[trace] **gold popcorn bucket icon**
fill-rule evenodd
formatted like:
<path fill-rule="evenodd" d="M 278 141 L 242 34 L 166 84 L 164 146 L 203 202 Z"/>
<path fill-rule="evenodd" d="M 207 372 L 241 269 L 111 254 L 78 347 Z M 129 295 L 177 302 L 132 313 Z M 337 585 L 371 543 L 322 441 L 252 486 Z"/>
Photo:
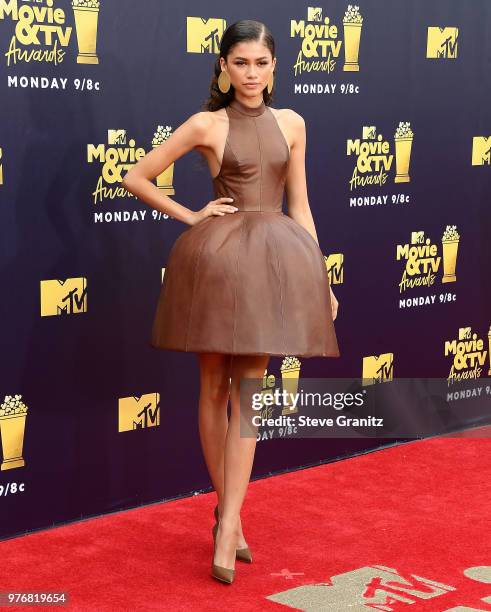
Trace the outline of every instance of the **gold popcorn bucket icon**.
<path fill-rule="evenodd" d="M 394 183 L 410 182 L 409 172 L 408 174 L 413 136 L 406 137 L 395 137 L 396 172 Z"/>
<path fill-rule="evenodd" d="M 72 6 L 74 13 L 76 32 L 79 52 L 77 56 L 77 63 L 86 64 L 99 64 L 99 60 L 96 53 L 97 36 L 99 8 L 92 8 L 81 6 Z"/>
<path fill-rule="evenodd" d="M 175 190 L 173 186 L 173 178 L 174 162 L 160 174 L 156 178 L 156 183 L 158 188 L 163 190 L 166 195 L 171 195 L 175 194 Z M 157 148 L 160 144 L 153 144 L 151 148 Z"/>
<path fill-rule="evenodd" d="M 448 240 L 442 241 L 443 253 L 443 262 L 444 274 L 442 279 L 442 283 L 452 282 L 456 282 L 456 273 L 455 275 L 456 268 L 457 250 L 458 252 L 459 239 Z"/>
<path fill-rule="evenodd" d="M 22 455 L 26 416 L 25 412 L 24 414 L 19 414 L 0 416 L 0 432 L 2 444 L 3 460 L 1 467 L 1 471 L 25 466 L 25 462 Z"/>
<path fill-rule="evenodd" d="M 288 393 L 296 393 L 298 389 L 298 381 L 300 369 L 300 363 L 298 359 L 294 358 L 293 360 L 285 360 L 284 364 L 281 368 L 282 382 L 282 388 Z M 282 410 L 282 415 L 290 415 L 298 412 L 298 406 L 294 408 L 288 396 L 284 401 L 284 406 Z"/>
<path fill-rule="evenodd" d="M 343 71 L 359 71 L 359 63 L 358 63 L 362 23 L 348 23 L 344 22 L 344 38 L 345 62 L 343 67 Z"/>

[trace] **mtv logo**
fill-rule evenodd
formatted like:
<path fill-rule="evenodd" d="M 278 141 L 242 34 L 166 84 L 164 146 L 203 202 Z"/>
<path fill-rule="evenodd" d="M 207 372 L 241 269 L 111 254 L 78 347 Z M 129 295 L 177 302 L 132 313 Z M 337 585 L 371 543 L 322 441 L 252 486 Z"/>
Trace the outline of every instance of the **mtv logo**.
<path fill-rule="evenodd" d="M 470 327 L 465 327 L 459 328 L 459 340 L 471 339 L 471 327 L 469 326 Z"/>
<path fill-rule="evenodd" d="M 330 284 L 342 284 L 344 281 L 344 253 L 338 253 L 336 254 L 332 254 L 328 256 L 324 256 L 324 259 L 328 274 Z"/>
<path fill-rule="evenodd" d="M 427 36 L 427 47 L 426 58 L 440 58 L 455 59 L 457 56 L 458 34 L 458 27 L 446 27 L 442 28 L 438 27 L 428 27 Z"/>
<path fill-rule="evenodd" d="M 365 140 L 375 139 L 377 135 L 376 132 L 376 126 L 363 126 L 362 131 L 362 139 Z"/>
<path fill-rule="evenodd" d="M 330 610 L 337 612 L 348 610 L 352 612 L 365 612 L 369 609 L 391 611 L 400 610 L 407 604 L 412 604 L 436 598 L 456 589 L 454 586 L 441 583 L 414 574 L 404 575 L 389 567 L 374 565 L 360 568 L 330 577 L 327 582 L 300 586 L 267 596 L 268 600 L 299 610 L 311 612 L 326 612 Z"/>
<path fill-rule="evenodd" d="M 226 19 L 217 18 L 187 17 L 187 52 L 192 53 L 218 53 L 220 41 L 226 27 Z"/>
<path fill-rule="evenodd" d="M 383 354 L 363 357 L 362 373 L 363 385 L 364 386 L 380 382 L 380 383 L 392 380 L 393 376 L 393 366 L 394 354 L 392 353 Z"/>
<path fill-rule="evenodd" d="M 119 432 L 158 426 L 160 425 L 160 393 L 150 393 L 145 395 L 120 398 L 118 407 L 119 411 L 118 428 Z"/>
<path fill-rule="evenodd" d="M 472 154 L 472 165 L 491 165 L 491 136 L 485 137 L 481 136 L 479 137 L 473 137 Z"/>
<path fill-rule="evenodd" d="M 415 231 L 411 232 L 411 244 L 423 244 L 424 242 L 424 231 Z"/>
<path fill-rule="evenodd" d="M 322 20 L 322 8 L 320 7 L 308 7 L 307 10 L 307 21 L 314 21 L 321 22 Z"/>
<path fill-rule="evenodd" d="M 107 140 L 109 145 L 126 145 L 126 130 L 122 129 L 117 130 L 109 129 L 108 132 L 108 136 Z"/>
<path fill-rule="evenodd" d="M 40 281 L 40 311 L 42 317 L 65 314 L 75 314 L 87 311 L 87 280 L 84 276 L 77 278 L 70 278 L 63 281 L 57 279 Z"/>

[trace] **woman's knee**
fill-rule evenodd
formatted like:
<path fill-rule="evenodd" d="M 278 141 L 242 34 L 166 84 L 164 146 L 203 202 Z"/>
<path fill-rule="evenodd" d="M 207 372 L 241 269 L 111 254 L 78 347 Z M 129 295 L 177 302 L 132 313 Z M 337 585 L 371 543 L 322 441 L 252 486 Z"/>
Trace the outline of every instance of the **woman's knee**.
<path fill-rule="evenodd" d="M 199 354 L 200 363 L 201 397 L 214 402 L 221 401 L 230 394 L 230 356 L 218 354 Z"/>
<path fill-rule="evenodd" d="M 270 359 L 270 355 L 257 355 L 241 356 L 235 356 L 231 368 L 231 386 L 234 391 L 238 391 L 240 387 L 240 382 L 242 378 L 254 379 L 258 379 L 258 383 L 262 379 Z"/>

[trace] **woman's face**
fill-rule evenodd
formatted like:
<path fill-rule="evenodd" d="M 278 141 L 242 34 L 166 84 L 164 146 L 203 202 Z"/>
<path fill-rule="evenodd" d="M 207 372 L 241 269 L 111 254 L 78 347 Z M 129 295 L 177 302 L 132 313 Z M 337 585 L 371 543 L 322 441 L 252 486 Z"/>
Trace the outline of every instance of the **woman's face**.
<path fill-rule="evenodd" d="M 246 97 L 252 97 L 262 96 L 262 91 L 267 85 L 268 80 L 275 67 L 276 62 L 276 58 L 272 58 L 270 50 L 263 43 L 256 41 L 248 41 L 235 44 L 232 48 L 228 55 L 226 64 L 224 59 L 220 57 L 221 68 L 228 72 L 231 82 L 236 92 Z"/>

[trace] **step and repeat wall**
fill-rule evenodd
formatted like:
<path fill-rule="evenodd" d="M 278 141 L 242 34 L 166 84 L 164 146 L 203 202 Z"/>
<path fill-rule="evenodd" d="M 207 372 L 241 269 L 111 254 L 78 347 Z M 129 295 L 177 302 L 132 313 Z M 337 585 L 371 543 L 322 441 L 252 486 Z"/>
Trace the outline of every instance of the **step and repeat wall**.
<path fill-rule="evenodd" d="M 275 108 L 292 108 L 305 118 L 307 133 L 306 165 L 309 199 L 332 288 L 340 303 L 336 326 L 341 358 L 272 357 L 265 375 L 265 387 L 281 389 L 283 381 L 303 377 L 363 377 L 378 385 L 398 377 L 429 376 L 448 378 L 449 387 L 464 379 L 488 377 L 491 312 L 490 268 L 491 106 L 491 3 L 487 0 L 367 0 L 357 6 L 338 0 L 316 5 L 290 0 L 245 3 L 145 0 L 0 0 L 0 196 L 2 296 L 0 302 L 2 354 L 0 389 L 0 538 L 5 538 L 77 519 L 210 489 L 210 482 L 200 450 L 198 426 L 199 372 L 196 354 L 159 350 L 150 346 L 151 327 L 169 250 L 186 225 L 154 210 L 121 187 L 122 176 L 139 158 L 167 139 L 206 100 L 221 37 L 227 26 L 242 18 L 266 22 L 275 37 L 277 54 Z M 386 439 L 282 439 L 265 435 L 258 441 L 253 478 L 350 455 L 391 443 Z M 210 171 L 195 150 L 176 161 L 154 180 L 161 192 L 195 211 L 214 198 Z"/>

